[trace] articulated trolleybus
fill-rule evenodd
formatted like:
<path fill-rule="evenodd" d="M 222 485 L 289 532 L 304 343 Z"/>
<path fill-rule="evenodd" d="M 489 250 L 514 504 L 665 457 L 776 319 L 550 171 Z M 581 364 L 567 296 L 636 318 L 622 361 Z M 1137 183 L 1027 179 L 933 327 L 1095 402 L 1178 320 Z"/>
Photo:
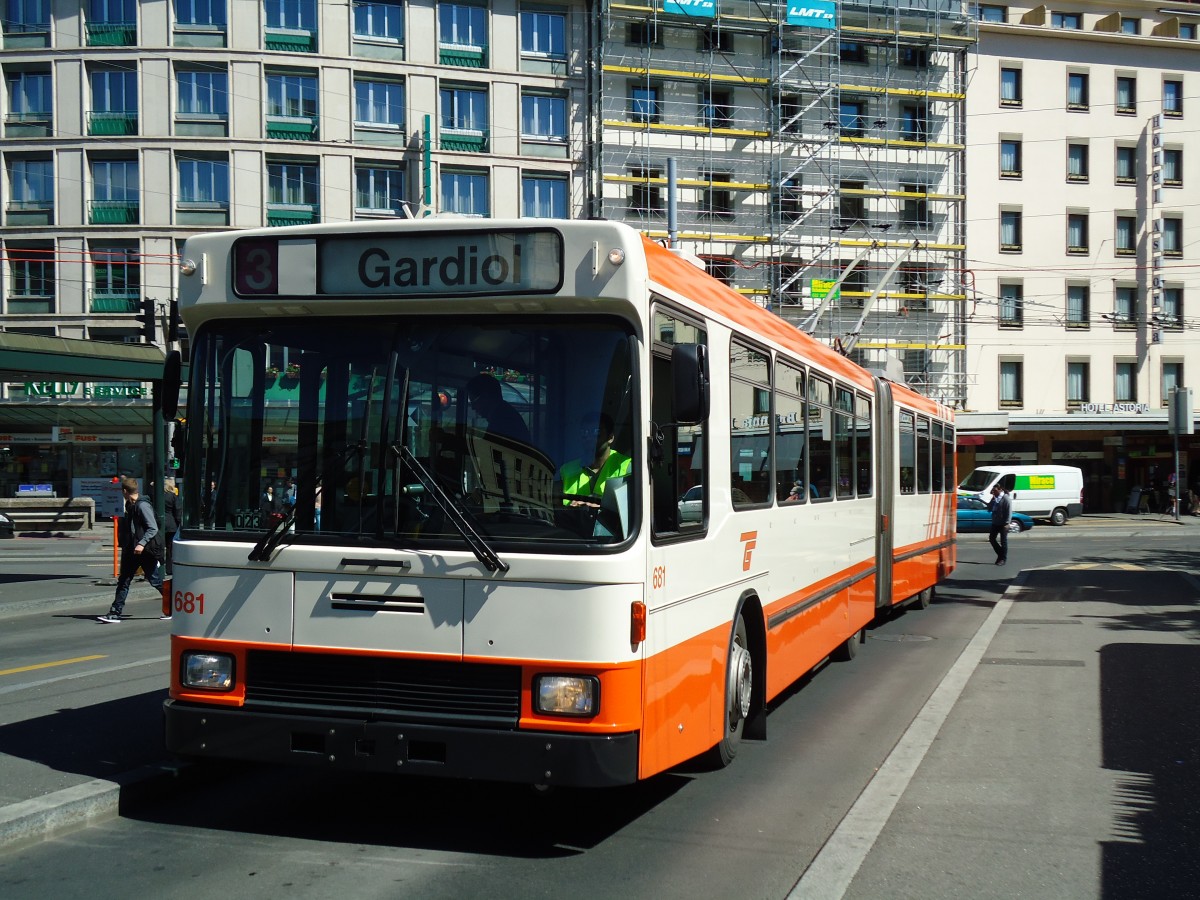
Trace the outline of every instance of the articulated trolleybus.
<path fill-rule="evenodd" d="M 167 747 L 178 754 L 553 785 L 607 786 L 634 782 L 706 753 L 717 766 L 732 761 L 743 739 L 765 739 L 768 702 L 830 656 L 853 656 L 869 622 L 893 606 L 928 603 L 937 582 L 955 567 L 952 411 L 866 371 L 625 225 L 601 221 L 430 219 L 270 229 L 195 236 L 184 246 L 180 306 L 191 340 L 182 526 L 175 544 L 171 686 L 166 712 Z"/>

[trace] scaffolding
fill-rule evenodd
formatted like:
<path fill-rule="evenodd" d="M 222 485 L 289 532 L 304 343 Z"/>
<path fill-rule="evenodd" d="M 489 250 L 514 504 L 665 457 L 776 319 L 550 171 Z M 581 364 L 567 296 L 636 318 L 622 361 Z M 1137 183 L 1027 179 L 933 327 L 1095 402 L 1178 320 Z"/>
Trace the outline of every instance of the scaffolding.
<path fill-rule="evenodd" d="M 837 4 L 832 23 L 789 24 L 786 3 L 724 0 L 710 4 L 665 0 L 656 6 L 604 2 L 594 20 L 591 48 L 593 81 L 589 214 L 625 221 L 655 239 L 673 242 L 704 259 L 712 273 L 792 323 L 864 363 L 956 407 L 965 404 L 965 57 L 975 41 L 974 22 L 966 5 L 936 0 L 871 0 Z M 677 231 L 668 234 L 668 172 L 678 171 L 674 185 Z"/>

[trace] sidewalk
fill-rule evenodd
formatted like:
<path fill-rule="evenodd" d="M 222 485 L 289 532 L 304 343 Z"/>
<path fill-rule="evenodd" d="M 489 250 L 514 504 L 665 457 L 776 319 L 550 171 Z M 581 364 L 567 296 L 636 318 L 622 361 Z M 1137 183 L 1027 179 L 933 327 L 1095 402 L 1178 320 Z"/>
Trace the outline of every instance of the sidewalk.
<path fill-rule="evenodd" d="M 1194 809 L 1200 785 L 1200 647 L 1197 643 L 1200 578 L 1169 566 L 1196 563 L 1190 554 L 1184 561 L 1166 559 L 1138 568 L 1126 563 L 1067 565 L 1022 571 L 795 889 L 794 898 L 943 898 L 1196 897 L 1200 882 L 1200 819 Z"/>

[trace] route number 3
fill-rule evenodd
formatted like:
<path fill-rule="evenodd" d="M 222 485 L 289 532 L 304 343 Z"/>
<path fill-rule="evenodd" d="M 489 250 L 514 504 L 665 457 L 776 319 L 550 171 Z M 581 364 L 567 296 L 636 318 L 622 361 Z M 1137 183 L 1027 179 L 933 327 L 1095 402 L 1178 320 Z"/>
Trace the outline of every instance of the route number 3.
<path fill-rule="evenodd" d="M 200 615 L 204 615 L 204 594 L 197 595 L 190 592 L 176 591 L 174 595 L 173 602 L 174 611 L 189 614 L 195 613 Z"/>

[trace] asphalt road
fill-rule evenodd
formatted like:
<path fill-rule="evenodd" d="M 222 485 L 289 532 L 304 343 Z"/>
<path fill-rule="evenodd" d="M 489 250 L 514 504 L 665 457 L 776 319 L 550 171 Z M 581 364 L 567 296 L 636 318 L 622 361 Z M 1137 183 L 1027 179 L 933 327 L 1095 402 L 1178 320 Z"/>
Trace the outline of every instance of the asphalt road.
<path fill-rule="evenodd" d="M 1113 872 L 1111 847 L 1101 853 L 1081 825 L 1070 848 L 1045 839 L 1027 848 L 1030 797 L 1018 790 L 1030 766 L 1042 791 L 1062 777 L 1053 758 L 1017 753 L 1002 770 L 1017 785 L 992 796 L 1003 813 L 977 794 L 993 779 L 985 764 L 987 747 L 1012 747 L 962 711 L 981 717 L 1002 706 L 1039 747 L 1053 748 L 1042 733 L 1061 733 L 1103 755 L 1083 683 L 1064 691 L 1050 723 L 1018 701 L 1027 688 L 1012 682 L 1012 672 L 1043 678 L 1090 668 L 1052 662 L 1069 654 L 1047 637 L 1051 663 L 1019 666 L 985 662 L 1036 651 L 1036 641 L 1001 650 L 1012 628 L 999 629 L 926 751 L 892 792 L 897 795 L 846 884 L 813 878 L 867 839 L 842 832 L 903 749 L 1002 602 L 1020 608 L 1021 589 L 1005 594 L 1011 584 L 1050 566 L 1061 580 L 1045 590 L 1060 593 L 1089 578 L 1101 585 L 1151 569 L 1199 569 L 1192 528 L 1095 524 L 1091 527 L 1041 528 L 1013 538 L 1008 567 L 995 567 L 984 535 L 962 535 L 959 568 L 928 611 L 907 611 L 873 628 L 856 661 L 828 665 L 802 681 L 770 711 L 767 741 L 747 743 L 732 767 L 716 772 L 687 767 L 626 789 L 605 792 L 557 791 L 248 766 L 211 767 L 122 800 L 121 816 L 0 853 L 0 897 L 189 897 L 199 892 L 252 897 L 471 897 L 837 897 L 1126 896 Z M 155 758 L 154 732 L 165 679 L 166 628 L 145 598 L 132 621 L 110 629 L 63 610 L 6 618 L 0 631 L 0 805 L 11 784 L 105 776 Z M 90 556 L 43 560 L 45 571 L 77 571 L 47 585 L 84 588 Z M 1199 625 L 1185 595 L 1170 621 L 1169 644 L 1194 641 Z M 979 853 L 973 835 L 991 848 L 1004 845 L 1037 855 L 1040 866 L 1026 872 L 1004 853 Z M 1086 822 L 1097 815 L 1094 794 L 1073 801 L 1059 791 L 1054 801 L 1079 807 L 1063 821 Z M 1157 822 L 1161 863 L 1175 852 L 1161 832 L 1194 836 L 1193 823 Z M 950 818 L 941 826 L 967 829 L 953 836 L 921 820 L 921 802 Z M 0 581 L 31 565 L 0 546 Z M 1193 593 L 1195 584 L 1168 577 L 1155 591 Z M 1142 641 L 1163 624 L 1131 622 Z M 1059 861 L 1057 881 L 1040 870 Z M 28 666 L 101 657 L 34 670 Z M 1096 760 L 1071 748 L 1092 770 Z M 984 676 L 1003 673 L 998 688 Z"/>

